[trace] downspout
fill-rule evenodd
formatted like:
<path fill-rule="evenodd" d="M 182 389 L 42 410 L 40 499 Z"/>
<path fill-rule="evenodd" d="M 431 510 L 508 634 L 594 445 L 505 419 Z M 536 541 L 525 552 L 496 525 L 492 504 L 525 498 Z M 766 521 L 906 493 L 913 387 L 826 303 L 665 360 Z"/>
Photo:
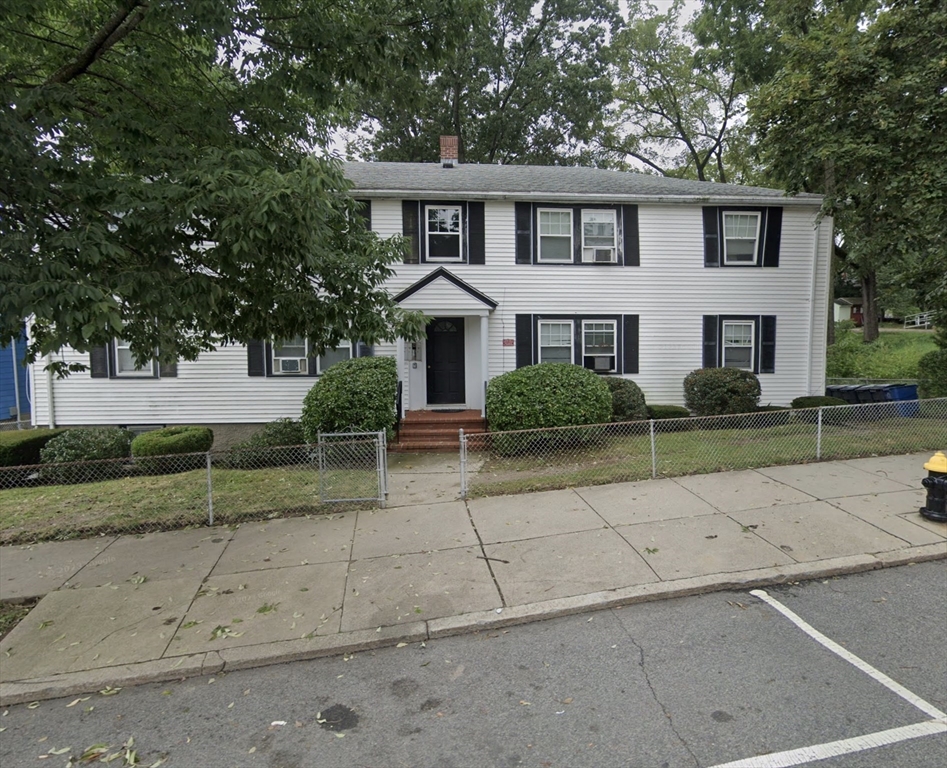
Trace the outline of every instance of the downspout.
<path fill-rule="evenodd" d="M 808 395 L 812 395 L 814 326 L 816 310 L 816 279 L 819 257 L 820 240 L 822 221 L 816 223 L 815 231 L 812 268 L 810 278 L 810 315 L 808 327 L 807 353 L 808 357 L 805 391 Z"/>
<path fill-rule="evenodd" d="M 48 426 L 51 430 L 55 428 L 54 391 L 52 373 L 49 367 L 52 361 L 52 356 L 47 354 L 46 379 L 47 398 L 48 420 Z"/>

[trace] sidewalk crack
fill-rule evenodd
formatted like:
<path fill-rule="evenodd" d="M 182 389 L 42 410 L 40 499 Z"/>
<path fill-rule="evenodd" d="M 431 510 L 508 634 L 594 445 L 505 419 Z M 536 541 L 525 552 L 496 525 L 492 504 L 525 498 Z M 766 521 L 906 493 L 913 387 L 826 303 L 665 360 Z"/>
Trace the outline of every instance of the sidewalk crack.
<path fill-rule="evenodd" d="M 481 536 L 474 521 L 466 499 L 461 501 L 463 501 L 468 517 L 470 523 L 477 538 L 479 548 L 480 548 L 482 555 L 479 559 L 483 559 L 487 567 L 501 601 L 501 607 L 507 607 L 508 605 L 490 561 L 507 562 L 496 558 L 492 558 L 488 556 Z"/>
<path fill-rule="evenodd" d="M 645 652 L 643 646 L 636 641 L 628 629 L 620 621 L 619 624 L 623 631 L 630 641 L 638 651 L 639 659 L 638 664 L 652 697 L 657 705 L 659 706 L 666 718 L 670 728 L 681 744 L 694 761 L 695 767 L 700 768 L 700 762 L 676 727 L 673 720 L 672 714 L 658 696 L 646 668 L 645 661 Z"/>

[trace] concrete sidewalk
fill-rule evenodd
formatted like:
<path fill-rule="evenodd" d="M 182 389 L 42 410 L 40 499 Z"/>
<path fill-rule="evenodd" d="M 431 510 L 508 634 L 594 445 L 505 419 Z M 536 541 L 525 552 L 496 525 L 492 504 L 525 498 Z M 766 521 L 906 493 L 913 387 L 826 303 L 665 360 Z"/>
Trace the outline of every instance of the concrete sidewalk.
<path fill-rule="evenodd" d="M 811 578 L 947 557 L 947 525 L 926 521 L 917 513 L 925 498 L 920 485 L 927 453 L 693 476 L 461 501 L 454 457 L 402 455 L 392 463 L 391 507 L 311 519 L 295 518 L 245 524 L 236 529 L 212 528 L 3 548 L 0 552 L 0 600 L 44 596 L 30 614 L 0 644 L 0 701 L 6 704 L 378 647 L 647 600 Z"/>

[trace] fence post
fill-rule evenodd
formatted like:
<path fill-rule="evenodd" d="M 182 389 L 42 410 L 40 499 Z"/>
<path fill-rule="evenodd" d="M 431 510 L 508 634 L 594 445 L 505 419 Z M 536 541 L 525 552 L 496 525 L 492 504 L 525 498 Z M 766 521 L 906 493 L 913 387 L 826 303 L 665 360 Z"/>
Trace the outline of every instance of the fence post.
<path fill-rule="evenodd" d="M 652 461 L 652 478 L 655 479 L 657 475 L 656 468 L 656 451 L 655 428 L 655 419 L 649 420 L 650 430 L 651 455 Z"/>
<path fill-rule="evenodd" d="M 385 492 L 384 465 L 384 459 L 382 455 L 384 448 L 384 430 L 375 434 L 376 460 L 376 469 L 378 485 L 379 503 L 380 507 L 384 508 L 386 503 Z"/>
<path fill-rule="evenodd" d="M 317 431 L 317 442 L 316 446 L 318 479 L 320 502 L 325 502 L 324 475 L 324 457 L 323 444 L 321 435 L 321 431 Z"/>
<path fill-rule="evenodd" d="M 467 499 L 467 450 L 466 437 L 462 428 L 459 431 L 460 459 L 460 475 L 461 491 L 460 495 L 462 499 Z"/>
<path fill-rule="evenodd" d="M 823 409 L 822 405 L 818 408 L 817 427 L 817 434 L 816 457 L 817 461 L 821 459 L 822 424 Z"/>
<path fill-rule="evenodd" d="M 381 453 L 383 473 L 382 477 L 384 485 L 384 492 L 386 498 L 389 491 L 388 485 L 389 481 L 388 472 L 387 449 L 387 437 L 386 433 L 383 429 L 380 433 L 381 439 Z"/>
<path fill-rule="evenodd" d="M 212 477 L 212 461 L 211 454 L 208 450 L 206 454 L 207 493 L 208 509 L 208 526 L 214 526 L 213 500 Z"/>

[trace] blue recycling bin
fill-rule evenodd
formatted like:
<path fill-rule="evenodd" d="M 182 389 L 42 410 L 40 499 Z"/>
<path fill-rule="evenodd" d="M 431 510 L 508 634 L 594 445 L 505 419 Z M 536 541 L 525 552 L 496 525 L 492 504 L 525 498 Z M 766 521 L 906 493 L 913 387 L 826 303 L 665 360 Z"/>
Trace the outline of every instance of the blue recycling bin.
<path fill-rule="evenodd" d="M 888 386 L 886 394 L 889 400 L 894 401 L 897 415 L 903 417 L 918 417 L 920 411 L 917 393 L 917 385 L 901 384 Z"/>

